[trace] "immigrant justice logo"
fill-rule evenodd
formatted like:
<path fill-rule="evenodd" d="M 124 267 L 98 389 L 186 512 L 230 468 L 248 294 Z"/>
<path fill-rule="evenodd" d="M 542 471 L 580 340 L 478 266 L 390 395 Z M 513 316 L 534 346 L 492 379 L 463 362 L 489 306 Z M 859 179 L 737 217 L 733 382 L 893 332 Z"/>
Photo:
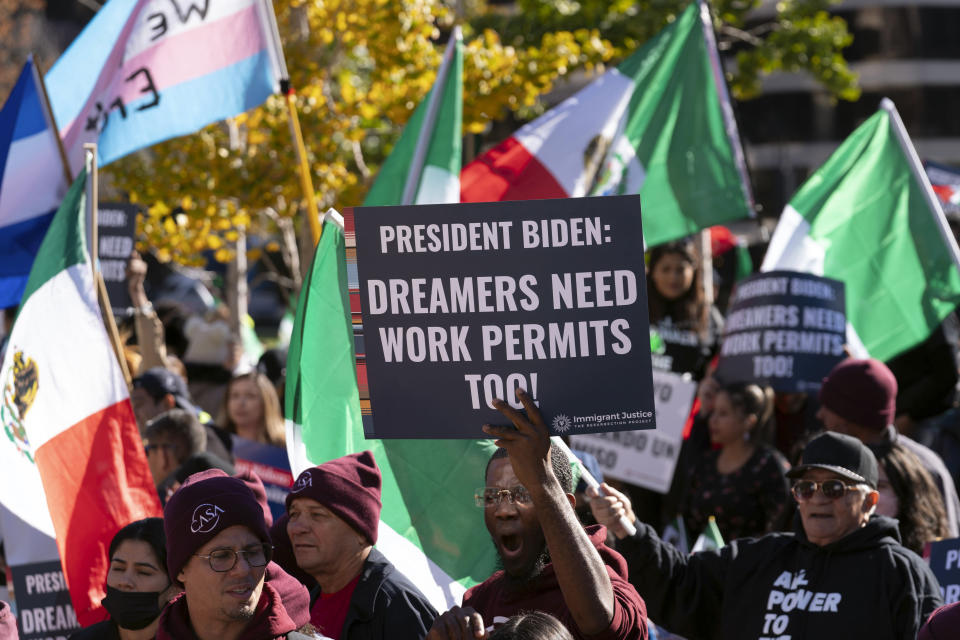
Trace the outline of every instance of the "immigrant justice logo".
<path fill-rule="evenodd" d="M 216 505 L 205 503 L 196 507 L 193 513 L 191 523 L 191 532 L 196 533 L 207 533 L 213 530 L 219 522 L 220 515 L 224 513 L 223 509 Z"/>
<path fill-rule="evenodd" d="M 16 351 L 13 357 L 13 364 L 2 384 L 2 394 L 3 400 L 0 406 L 0 421 L 7 437 L 30 462 L 34 463 L 24 423 L 25 417 L 35 401 L 38 389 L 38 366 L 32 358 L 26 357 L 22 351 Z"/>
<path fill-rule="evenodd" d="M 572 427 L 572 421 L 566 414 L 558 414 L 553 418 L 552 423 L 553 429 L 559 434 L 565 433 Z"/>

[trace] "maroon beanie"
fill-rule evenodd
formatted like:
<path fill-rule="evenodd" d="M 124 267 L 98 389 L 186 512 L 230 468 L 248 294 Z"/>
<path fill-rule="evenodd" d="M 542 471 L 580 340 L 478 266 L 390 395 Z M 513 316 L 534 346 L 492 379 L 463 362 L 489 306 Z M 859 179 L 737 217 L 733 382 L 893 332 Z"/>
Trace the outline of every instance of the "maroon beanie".
<path fill-rule="evenodd" d="M 234 476 L 242 481 L 253 493 L 255 498 L 262 509 L 266 525 L 268 529 L 272 527 L 273 523 L 273 517 L 266 494 L 266 490 L 262 481 L 258 475 L 252 471 L 245 470 L 238 473 Z"/>
<path fill-rule="evenodd" d="M 173 581 L 197 550 L 224 530 L 235 525 L 247 526 L 262 542 L 271 542 L 262 509 L 251 490 L 241 480 L 229 476 L 220 469 L 211 469 L 189 476 L 184 483 L 169 499 L 164 509 L 164 528 L 166 536 L 168 573 Z"/>
<path fill-rule="evenodd" d="M 846 359 L 837 364 L 824 380 L 819 396 L 820 404 L 848 421 L 864 427 L 880 430 L 893 422 L 895 415 L 897 384 L 895 376 L 885 364 L 875 359 Z"/>
<path fill-rule="evenodd" d="M 376 543 L 381 507 L 381 474 L 371 451 L 365 451 L 361 453 L 344 456 L 306 470 L 300 474 L 286 499 L 286 507 L 289 512 L 292 500 L 299 498 L 309 498 L 319 502 L 349 524 L 352 528 L 366 537 L 372 545 Z"/>

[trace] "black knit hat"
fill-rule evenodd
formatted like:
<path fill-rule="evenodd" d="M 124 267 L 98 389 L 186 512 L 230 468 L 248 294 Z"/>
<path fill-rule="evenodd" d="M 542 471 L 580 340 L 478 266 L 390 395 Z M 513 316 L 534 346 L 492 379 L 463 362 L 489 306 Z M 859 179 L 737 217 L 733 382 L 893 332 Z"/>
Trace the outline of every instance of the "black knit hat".
<path fill-rule="evenodd" d="M 878 463 L 873 453 L 857 438 L 834 432 L 827 432 L 811 440 L 803 450 L 801 463 L 786 473 L 787 478 L 799 478 L 809 469 L 821 469 L 833 472 L 855 482 L 864 483 L 876 490 L 878 481 Z"/>

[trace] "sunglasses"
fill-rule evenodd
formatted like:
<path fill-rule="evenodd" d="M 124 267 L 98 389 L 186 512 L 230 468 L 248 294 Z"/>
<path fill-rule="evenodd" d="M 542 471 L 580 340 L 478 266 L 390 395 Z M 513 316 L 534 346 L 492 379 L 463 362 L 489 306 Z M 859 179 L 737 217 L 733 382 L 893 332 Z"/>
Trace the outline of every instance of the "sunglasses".
<path fill-rule="evenodd" d="M 532 499 L 526 489 L 521 484 L 507 489 L 502 489 L 494 487 L 486 487 L 477 489 L 475 495 L 475 502 L 478 507 L 487 508 L 497 507 L 505 496 L 511 504 L 526 504 L 531 503 Z"/>
<path fill-rule="evenodd" d="M 822 494 L 827 498 L 832 500 L 836 500 L 844 496 L 848 491 L 855 490 L 859 486 L 856 484 L 848 484 L 838 479 L 831 479 L 820 482 L 805 480 L 798 481 L 792 485 L 792 492 L 796 499 L 800 501 L 810 500 L 819 488 Z"/>

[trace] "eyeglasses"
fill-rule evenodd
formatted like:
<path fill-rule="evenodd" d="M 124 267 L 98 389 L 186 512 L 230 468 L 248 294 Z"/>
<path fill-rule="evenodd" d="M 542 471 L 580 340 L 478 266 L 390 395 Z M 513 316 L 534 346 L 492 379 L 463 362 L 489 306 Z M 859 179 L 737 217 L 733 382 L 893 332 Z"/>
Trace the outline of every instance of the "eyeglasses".
<path fill-rule="evenodd" d="M 849 491 L 856 490 L 859 485 L 853 484 L 848 484 L 838 479 L 831 479 L 820 482 L 806 480 L 802 480 L 793 484 L 792 488 L 792 492 L 796 499 L 802 501 L 810 500 L 819 488 L 823 495 L 829 499 L 836 500 L 842 497 Z"/>
<path fill-rule="evenodd" d="M 265 543 L 238 550 L 227 548 L 214 549 L 209 555 L 194 554 L 195 556 L 207 559 L 212 570 L 218 572 L 228 572 L 236 566 L 239 556 L 244 555 L 248 564 L 252 567 L 260 567 L 268 564 L 272 556 L 273 546 Z"/>
<path fill-rule="evenodd" d="M 474 497 L 477 506 L 485 508 L 498 506 L 506 495 L 511 504 L 527 504 L 531 502 L 532 498 L 526 489 L 521 484 L 507 489 L 502 489 L 495 487 L 486 487 L 477 489 Z"/>

